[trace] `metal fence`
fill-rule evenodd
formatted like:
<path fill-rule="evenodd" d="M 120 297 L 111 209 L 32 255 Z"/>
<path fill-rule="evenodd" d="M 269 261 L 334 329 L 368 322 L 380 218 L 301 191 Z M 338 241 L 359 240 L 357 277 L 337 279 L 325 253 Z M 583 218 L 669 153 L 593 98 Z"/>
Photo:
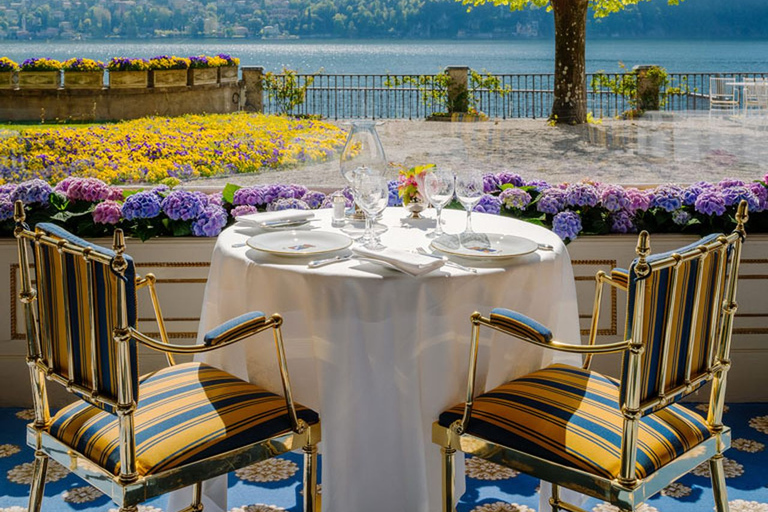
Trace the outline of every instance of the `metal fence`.
<path fill-rule="evenodd" d="M 295 87 L 304 89 L 303 102 L 288 109 L 288 113 L 298 115 L 318 115 L 330 119 L 379 118 L 422 119 L 447 110 L 447 88 L 438 75 L 393 75 L 318 74 L 314 75 L 295 75 Z M 554 74 L 494 74 L 498 84 L 494 89 L 472 88 L 471 80 L 468 86 L 470 105 L 491 118 L 547 118 L 550 114 L 553 98 Z M 739 82 L 749 79 L 767 79 L 768 73 L 733 73 L 668 73 L 668 85 L 660 91 L 662 109 L 668 111 L 709 110 L 710 77 L 727 77 Z M 633 75 L 603 73 L 604 82 L 595 81 L 597 74 L 587 74 L 587 111 L 597 118 L 608 118 L 620 116 L 636 106 L 634 98 L 617 92 L 610 84 L 620 83 L 627 76 L 635 80 Z M 283 110 L 278 99 L 268 89 L 264 91 L 263 105 L 265 113 L 279 113 Z"/>

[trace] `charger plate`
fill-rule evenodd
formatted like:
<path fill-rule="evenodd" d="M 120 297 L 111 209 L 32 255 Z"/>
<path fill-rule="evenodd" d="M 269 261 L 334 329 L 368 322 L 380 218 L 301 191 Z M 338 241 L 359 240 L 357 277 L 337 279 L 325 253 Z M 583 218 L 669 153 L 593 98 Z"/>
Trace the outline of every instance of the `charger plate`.
<path fill-rule="evenodd" d="M 292 230 L 267 233 L 256 235 L 248 239 L 245 243 L 251 248 L 272 254 L 291 257 L 298 257 L 322 254 L 341 250 L 350 246 L 352 242 L 350 238 L 342 234 L 320 231 Z"/>
<path fill-rule="evenodd" d="M 433 240 L 429 246 L 443 253 L 471 259 L 501 259 L 524 255 L 534 252 L 538 249 L 538 243 L 529 239 L 517 236 L 491 233 L 477 233 L 470 236 L 469 240 L 464 240 L 460 243 L 455 235 L 441 239 Z"/>

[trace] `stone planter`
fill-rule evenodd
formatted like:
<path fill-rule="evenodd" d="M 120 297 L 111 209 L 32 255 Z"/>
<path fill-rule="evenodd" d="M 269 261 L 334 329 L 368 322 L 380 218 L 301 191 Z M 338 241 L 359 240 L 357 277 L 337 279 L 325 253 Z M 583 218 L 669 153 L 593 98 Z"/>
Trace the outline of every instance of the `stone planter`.
<path fill-rule="evenodd" d="M 204 85 L 217 84 L 218 80 L 218 68 L 189 68 L 188 83 L 193 86 Z"/>
<path fill-rule="evenodd" d="M 104 74 L 103 71 L 65 71 L 64 76 L 64 87 L 71 89 L 101 89 L 103 85 Z"/>
<path fill-rule="evenodd" d="M 10 89 L 14 87 L 13 80 L 13 76 L 14 72 L 10 71 L 5 72 L 0 72 L 0 89 Z"/>
<path fill-rule="evenodd" d="M 19 71 L 18 76 L 18 84 L 20 88 L 29 89 L 56 89 L 60 87 L 61 75 L 61 71 Z"/>
<path fill-rule="evenodd" d="M 172 70 L 152 70 L 152 83 L 154 88 L 181 87 L 186 87 L 188 82 L 188 69 L 174 69 Z"/>
<path fill-rule="evenodd" d="M 147 88 L 149 83 L 148 76 L 148 71 L 109 71 L 109 87 L 113 89 L 126 89 Z"/>
<path fill-rule="evenodd" d="M 238 66 L 226 66 L 218 68 L 219 74 L 219 83 L 226 83 L 237 82 L 238 78 Z"/>

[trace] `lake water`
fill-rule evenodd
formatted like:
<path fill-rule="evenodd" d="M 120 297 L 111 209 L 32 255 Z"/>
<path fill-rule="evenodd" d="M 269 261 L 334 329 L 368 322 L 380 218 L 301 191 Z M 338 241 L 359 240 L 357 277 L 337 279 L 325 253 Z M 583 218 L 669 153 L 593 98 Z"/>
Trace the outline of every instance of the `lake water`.
<path fill-rule="evenodd" d="M 381 74 L 435 73 L 450 65 L 466 65 L 474 69 L 500 73 L 551 73 L 554 67 L 554 41 L 525 40 L 507 41 L 469 41 L 463 40 L 441 41 L 311 41 L 176 40 L 106 41 L 2 42 L 0 56 L 7 56 L 19 63 L 27 58 L 45 56 L 62 60 L 74 57 L 92 58 L 105 61 L 114 56 L 149 57 L 165 54 L 186 55 L 229 53 L 241 59 L 241 66 L 262 66 L 268 71 L 278 71 L 284 67 L 305 72 Z M 672 72 L 768 72 L 768 41 L 704 41 L 614 40 L 597 40 L 587 42 L 587 71 L 618 72 L 620 61 L 629 67 L 639 64 L 657 64 Z"/>

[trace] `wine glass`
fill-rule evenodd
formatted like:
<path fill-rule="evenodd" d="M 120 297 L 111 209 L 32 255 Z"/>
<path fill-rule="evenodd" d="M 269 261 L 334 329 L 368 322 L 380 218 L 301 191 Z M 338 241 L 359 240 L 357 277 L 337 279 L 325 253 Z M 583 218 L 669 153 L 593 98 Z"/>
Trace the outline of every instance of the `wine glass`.
<path fill-rule="evenodd" d="M 387 207 L 389 196 L 389 192 L 387 180 L 379 173 L 364 170 L 355 172 L 353 183 L 353 194 L 357 205 L 361 208 L 365 215 L 365 233 L 362 239 L 366 248 L 373 250 L 382 250 L 384 247 L 373 227 L 374 219 Z"/>
<path fill-rule="evenodd" d="M 436 221 L 436 226 L 433 232 L 427 235 L 428 238 L 436 238 L 444 235 L 441 222 L 441 216 L 442 208 L 450 202 L 454 196 L 455 184 L 455 175 L 451 170 L 442 168 L 427 171 L 423 179 L 423 189 L 427 199 L 436 210 L 437 214 Z"/>
<path fill-rule="evenodd" d="M 471 214 L 474 207 L 478 204 L 482 197 L 484 192 L 484 184 L 482 175 L 479 170 L 470 169 L 457 172 L 455 188 L 457 198 L 467 212 L 465 231 L 460 235 L 462 239 L 469 237 L 474 233 L 471 223 Z"/>

